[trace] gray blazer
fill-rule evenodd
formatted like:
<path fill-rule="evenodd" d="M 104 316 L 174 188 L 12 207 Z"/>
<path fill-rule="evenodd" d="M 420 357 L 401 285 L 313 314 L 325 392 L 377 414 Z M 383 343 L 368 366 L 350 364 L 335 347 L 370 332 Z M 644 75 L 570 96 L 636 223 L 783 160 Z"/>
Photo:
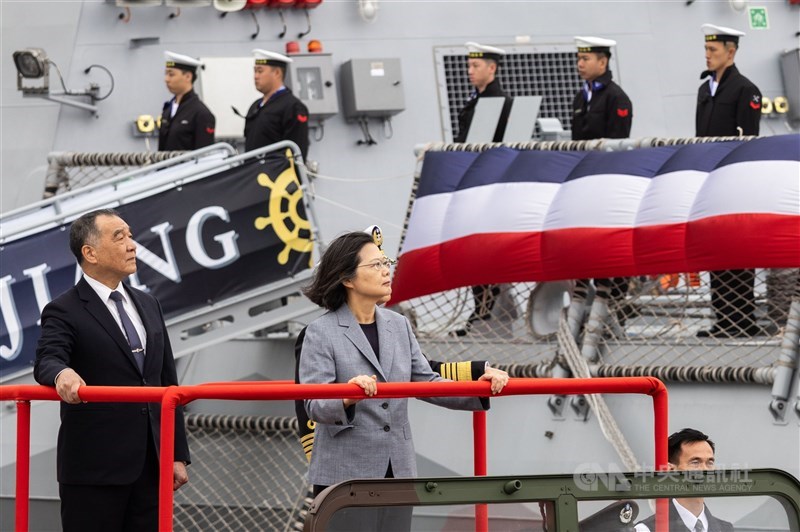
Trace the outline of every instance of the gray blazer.
<path fill-rule="evenodd" d="M 377 399 L 366 399 L 346 409 L 340 399 L 305 400 L 305 406 L 310 418 L 317 423 L 314 447 L 308 478 L 312 484 L 326 486 L 357 478 L 384 478 L 390 462 L 395 477 L 416 477 L 416 465 L 406 399 L 380 399 L 379 394 Z M 392 311 L 377 307 L 376 314 L 380 352 L 380 363 L 347 304 L 335 311 L 326 313 L 308 326 L 300 357 L 299 376 L 301 383 L 343 383 L 358 375 L 376 375 L 379 382 L 413 382 L 446 380 L 432 370 L 422 353 L 406 318 Z M 483 410 L 484 402 L 479 398 L 427 398 L 422 400 L 450 408 L 465 410 Z"/>

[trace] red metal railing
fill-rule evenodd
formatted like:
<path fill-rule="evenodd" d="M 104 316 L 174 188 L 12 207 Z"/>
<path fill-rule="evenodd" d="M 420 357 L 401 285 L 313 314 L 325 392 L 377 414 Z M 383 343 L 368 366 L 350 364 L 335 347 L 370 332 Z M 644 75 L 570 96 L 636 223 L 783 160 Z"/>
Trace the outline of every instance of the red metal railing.
<path fill-rule="evenodd" d="M 175 386 L 166 388 L 86 386 L 81 388 L 79 394 L 82 400 L 89 402 L 161 402 L 160 480 L 159 491 L 159 531 L 172 531 L 174 438 L 175 409 L 198 399 L 243 400 L 292 400 L 312 398 L 326 399 L 339 398 L 364 399 L 363 391 L 358 386 L 350 384 L 295 384 L 290 381 L 265 383 L 212 383 L 190 386 Z M 498 396 L 607 393 L 614 394 L 644 394 L 652 397 L 654 414 L 655 461 L 656 469 L 665 469 L 667 464 L 668 412 L 668 397 L 666 388 L 660 380 L 650 377 L 563 379 L 512 379 Z M 24 532 L 28 529 L 30 450 L 30 400 L 60 400 L 53 388 L 33 385 L 0 386 L 0 401 L 14 400 L 18 403 L 17 441 L 16 515 L 15 531 Z M 380 383 L 375 398 L 464 396 L 485 397 L 490 395 L 490 384 L 486 382 L 427 382 L 423 383 Z M 484 412 L 477 412 L 473 419 L 475 476 L 486 476 L 486 421 Z M 657 530 L 667 530 L 667 499 L 659 499 L 657 503 Z M 477 505 L 476 510 L 476 531 L 488 532 L 488 512 L 485 505 Z"/>

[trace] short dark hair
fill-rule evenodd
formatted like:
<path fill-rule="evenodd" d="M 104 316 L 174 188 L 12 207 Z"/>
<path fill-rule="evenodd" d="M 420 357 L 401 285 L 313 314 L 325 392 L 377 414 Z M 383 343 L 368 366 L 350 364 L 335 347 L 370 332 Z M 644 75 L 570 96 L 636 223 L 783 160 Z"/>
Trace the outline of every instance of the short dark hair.
<path fill-rule="evenodd" d="M 359 231 L 344 234 L 335 239 L 324 253 L 316 269 L 312 283 L 303 289 L 303 293 L 314 303 L 329 310 L 336 310 L 347 301 L 347 291 L 342 282 L 354 278 L 360 260 L 359 253 L 364 246 L 373 242 L 371 235 L 364 232 Z"/>
<path fill-rule="evenodd" d="M 83 262 L 82 248 L 88 241 L 98 238 L 100 234 L 95 222 L 98 216 L 108 216 L 121 217 L 117 210 L 111 209 L 99 209 L 84 214 L 72 223 L 70 230 L 69 241 L 70 250 L 76 258 L 79 265 Z"/>
<path fill-rule="evenodd" d="M 670 463 L 677 464 L 682 450 L 683 443 L 707 442 L 713 451 L 715 451 L 715 445 L 707 435 L 698 430 L 689 428 L 685 428 L 670 435 L 668 441 L 668 459 Z"/>

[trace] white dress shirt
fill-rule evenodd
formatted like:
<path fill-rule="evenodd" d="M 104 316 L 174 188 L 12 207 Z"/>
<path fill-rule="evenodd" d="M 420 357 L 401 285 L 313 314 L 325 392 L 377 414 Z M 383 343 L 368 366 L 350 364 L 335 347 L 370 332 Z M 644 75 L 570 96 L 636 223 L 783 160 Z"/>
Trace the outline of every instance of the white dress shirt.
<path fill-rule="evenodd" d="M 119 313 L 116 307 L 116 303 L 110 298 L 111 293 L 116 290 L 122 294 L 123 298 L 122 304 L 125 311 L 128 315 L 139 337 L 146 354 L 147 337 L 145 328 L 138 312 L 122 282 L 113 290 L 102 283 L 96 280 L 84 273 L 83 277 L 89 285 L 97 294 L 100 299 L 106 306 L 125 337 L 127 340 L 127 335 L 121 321 Z M 61 370 L 55 377 L 54 384 L 60 375 L 65 370 Z"/>
<path fill-rule="evenodd" d="M 84 273 L 84 278 L 87 282 L 94 290 L 105 304 L 109 310 L 126 338 L 127 336 L 115 303 L 110 297 L 112 291 L 117 291 L 121 293 L 123 297 L 122 305 L 132 322 L 141 341 L 142 346 L 146 348 L 146 331 L 140 316 L 135 306 L 132 302 L 129 295 L 121 282 L 115 289 L 111 289 L 102 283 L 90 277 Z"/>
<path fill-rule="evenodd" d="M 700 521 L 703 525 L 703 530 L 708 532 L 708 527 L 709 525 L 707 517 L 705 513 L 705 508 L 704 506 L 699 518 L 694 516 L 691 512 L 678 503 L 676 499 L 672 499 L 672 502 L 676 509 L 684 524 L 690 531 L 694 531 L 697 521 Z M 648 526 L 641 523 L 635 526 L 635 532 L 651 532 Z"/>
<path fill-rule="evenodd" d="M 713 76 L 709 79 L 709 85 L 710 93 L 712 97 L 715 96 L 716 91 L 719 85 L 719 83 L 715 80 Z"/>

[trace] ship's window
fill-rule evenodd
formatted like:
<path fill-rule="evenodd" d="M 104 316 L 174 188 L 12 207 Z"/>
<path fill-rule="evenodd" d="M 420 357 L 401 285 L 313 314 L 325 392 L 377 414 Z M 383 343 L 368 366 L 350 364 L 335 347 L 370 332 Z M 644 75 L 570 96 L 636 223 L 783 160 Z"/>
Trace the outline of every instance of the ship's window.
<path fill-rule="evenodd" d="M 538 95 L 543 97 L 539 117 L 559 118 L 565 131 L 571 128 L 571 102 L 580 86 L 575 64 L 575 48 L 573 44 L 533 45 L 504 45 L 500 43 L 481 43 L 502 47 L 507 53 L 499 71 L 499 79 L 505 91 L 512 96 L 527 96 Z M 466 102 L 472 89 L 468 79 L 465 47 L 436 47 L 434 51 L 437 73 L 444 140 L 450 142 L 458 134 L 458 113 Z M 620 80 L 616 61 L 616 54 L 612 54 L 610 65 L 615 80 Z M 539 134 L 538 125 L 534 136 Z"/>

